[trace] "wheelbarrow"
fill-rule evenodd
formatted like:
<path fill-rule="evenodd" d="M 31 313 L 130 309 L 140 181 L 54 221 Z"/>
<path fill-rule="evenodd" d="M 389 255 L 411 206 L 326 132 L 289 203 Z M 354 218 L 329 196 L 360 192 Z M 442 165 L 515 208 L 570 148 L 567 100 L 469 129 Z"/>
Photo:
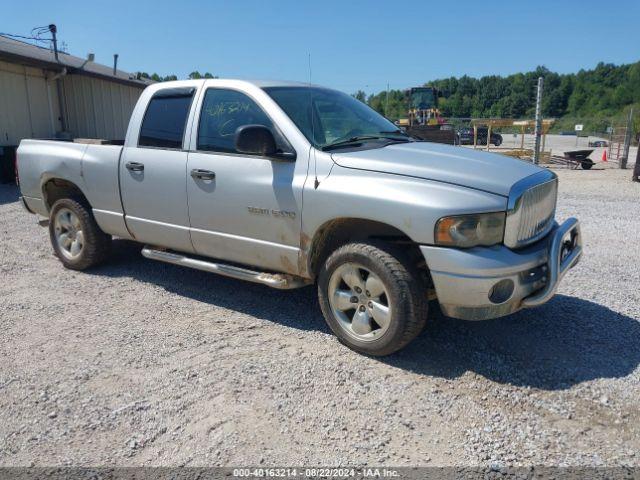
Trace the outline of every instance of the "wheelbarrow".
<path fill-rule="evenodd" d="M 553 156 L 554 163 L 563 163 L 575 169 L 582 166 L 582 169 L 588 170 L 592 168 L 595 163 L 588 157 L 593 153 L 594 149 L 586 149 L 584 150 L 580 150 L 568 151 L 564 152 L 564 156 Z"/>

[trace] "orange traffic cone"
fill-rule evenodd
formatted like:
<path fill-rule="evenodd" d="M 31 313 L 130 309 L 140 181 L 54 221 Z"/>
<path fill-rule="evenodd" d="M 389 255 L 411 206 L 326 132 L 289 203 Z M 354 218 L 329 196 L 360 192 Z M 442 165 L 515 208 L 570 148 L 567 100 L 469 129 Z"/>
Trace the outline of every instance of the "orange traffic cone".
<path fill-rule="evenodd" d="M 602 156 L 602 160 L 603 162 L 607 162 L 608 161 L 607 158 L 607 151 L 606 148 L 603 152 Z"/>

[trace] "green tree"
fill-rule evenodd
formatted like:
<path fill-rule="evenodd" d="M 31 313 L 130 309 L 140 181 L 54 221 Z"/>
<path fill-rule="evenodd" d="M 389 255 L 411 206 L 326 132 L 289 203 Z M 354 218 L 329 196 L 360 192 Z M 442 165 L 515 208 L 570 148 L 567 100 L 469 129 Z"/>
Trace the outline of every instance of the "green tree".
<path fill-rule="evenodd" d="M 367 101 L 366 93 L 364 91 L 360 90 L 351 95 L 355 98 L 359 100 L 364 103 L 368 102 Z"/>
<path fill-rule="evenodd" d="M 567 126 L 577 118 L 589 118 L 593 128 L 602 128 L 610 123 L 612 118 L 624 118 L 624 112 L 634 105 L 640 111 L 640 62 L 618 66 L 601 62 L 592 69 L 570 74 L 558 74 L 541 65 L 530 72 L 518 73 L 504 77 L 494 75 L 477 78 L 467 76 L 438 79 L 424 84 L 436 87 L 440 93 L 439 107 L 444 117 L 498 117 L 513 118 L 532 117 L 535 112 L 536 89 L 538 77 L 544 77 L 544 86 L 542 107 L 544 116 L 567 120 L 557 124 Z M 406 116 L 407 104 L 405 92 L 392 89 L 386 102 L 386 91 L 368 96 L 367 103 L 373 108 L 394 120 Z M 365 94 L 360 94 L 358 98 L 363 99 Z"/>
<path fill-rule="evenodd" d="M 192 71 L 188 76 L 189 79 L 210 79 L 217 78 L 219 77 L 215 76 L 209 72 L 202 74 L 198 71 Z"/>

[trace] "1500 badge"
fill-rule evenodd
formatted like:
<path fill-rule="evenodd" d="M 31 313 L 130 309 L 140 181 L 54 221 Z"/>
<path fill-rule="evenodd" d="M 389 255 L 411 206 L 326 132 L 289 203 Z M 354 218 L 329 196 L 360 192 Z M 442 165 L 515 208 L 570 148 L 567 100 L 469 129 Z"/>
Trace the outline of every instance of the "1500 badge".
<path fill-rule="evenodd" d="M 295 219 L 296 215 L 296 212 L 263 208 L 248 206 L 247 208 L 250 213 L 258 215 L 269 215 L 280 218 L 284 218 Z"/>

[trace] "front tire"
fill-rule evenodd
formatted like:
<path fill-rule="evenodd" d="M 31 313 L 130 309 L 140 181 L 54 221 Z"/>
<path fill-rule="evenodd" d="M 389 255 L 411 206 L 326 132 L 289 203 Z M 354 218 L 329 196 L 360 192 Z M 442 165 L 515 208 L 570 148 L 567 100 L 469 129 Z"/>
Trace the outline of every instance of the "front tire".
<path fill-rule="evenodd" d="M 109 255 L 111 243 L 111 237 L 103 232 L 97 224 L 89 206 L 74 199 L 65 198 L 55 202 L 50 212 L 49 230 L 51 243 L 57 256 L 65 267 L 74 270 L 84 270 L 102 263 Z"/>
<path fill-rule="evenodd" d="M 425 286 L 420 274 L 401 251 L 385 244 L 350 243 L 341 247 L 328 257 L 320 271 L 318 282 L 318 294 L 321 308 L 326 321 L 333 332 L 343 344 L 358 352 L 376 356 L 388 355 L 402 349 L 422 331 L 426 322 L 428 305 Z"/>

